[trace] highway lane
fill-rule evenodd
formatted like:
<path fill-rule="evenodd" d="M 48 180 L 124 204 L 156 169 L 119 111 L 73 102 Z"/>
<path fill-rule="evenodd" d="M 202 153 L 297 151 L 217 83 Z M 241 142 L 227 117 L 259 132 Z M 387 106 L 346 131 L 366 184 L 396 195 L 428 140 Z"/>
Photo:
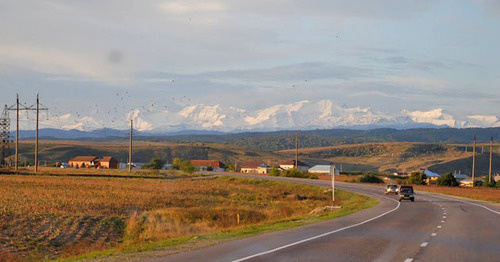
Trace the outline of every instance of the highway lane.
<path fill-rule="evenodd" d="M 500 210 L 498 205 L 421 192 L 417 192 L 415 202 L 405 201 L 399 203 L 396 196 L 384 196 L 382 187 L 358 184 L 336 183 L 338 188 L 364 194 L 378 199 L 381 203 L 376 207 L 343 217 L 310 225 L 277 232 L 268 233 L 248 238 L 232 241 L 201 249 L 151 259 L 148 261 L 407 261 L 497 261 L 500 256 L 500 241 L 499 226 Z M 291 178 L 254 176 L 261 178 L 301 183 L 329 187 L 329 181 L 295 179 Z"/>

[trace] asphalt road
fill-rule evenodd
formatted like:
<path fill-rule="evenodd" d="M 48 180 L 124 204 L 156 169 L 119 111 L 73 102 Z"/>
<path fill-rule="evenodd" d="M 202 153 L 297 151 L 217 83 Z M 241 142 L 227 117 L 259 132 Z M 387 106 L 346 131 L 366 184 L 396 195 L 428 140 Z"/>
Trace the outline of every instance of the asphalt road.
<path fill-rule="evenodd" d="M 500 205 L 462 199 L 417 191 L 415 202 L 406 201 L 398 202 L 396 196 L 385 196 L 383 187 L 336 182 L 336 188 L 356 192 L 377 198 L 381 203 L 377 206 L 357 213 L 327 221 L 282 231 L 269 233 L 243 239 L 232 241 L 201 249 L 150 259 L 149 261 L 353 261 L 470 261 L 500 261 Z M 307 184 L 329 187 L 331 182 L 277 177 L 263 177 L 269 179 L 284 180 Z"/>

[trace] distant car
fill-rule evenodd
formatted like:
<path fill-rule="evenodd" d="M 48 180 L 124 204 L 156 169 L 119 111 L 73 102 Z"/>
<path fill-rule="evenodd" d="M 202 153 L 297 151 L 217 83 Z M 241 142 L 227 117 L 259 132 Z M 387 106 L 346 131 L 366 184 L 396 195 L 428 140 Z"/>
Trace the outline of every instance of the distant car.
<path fill-rule="evenodd" d="M 385 193 L 386 195 L 389 194 L 398 194 L 398 186 L 394 184 L 387 184 L 386 187 Z"/>
<path fill-rule="evenodd" d="M 399 200 L 399 201 L 404 200 L 412 200 L 410 201 L 414 202 L 414 193 L 413 186 L 409 185 L 401 185 L 399 188 L 399 194 L 398 192 Z"/>

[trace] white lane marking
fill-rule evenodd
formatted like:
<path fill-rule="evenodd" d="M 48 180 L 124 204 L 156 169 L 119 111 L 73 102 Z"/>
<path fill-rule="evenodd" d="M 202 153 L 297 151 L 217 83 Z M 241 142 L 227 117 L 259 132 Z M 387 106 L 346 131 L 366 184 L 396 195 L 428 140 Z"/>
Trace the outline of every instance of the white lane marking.
<path fill-rule="evenodd" d="M 437 233 L 432 233 L 431 236 L 433 236 L 433 237 L 437 235 Z"/>
<path fill-rule="evenodd" d="M 498 215 L 500 215 L 500 211 L 497 211 L 487 207 L 483 205 L 472 202 L 462 200 L 451 197 L 446 198 L 444 197 L 439 196 L 439 195 L 427 193 L 435 197 L 447 200 L 451 200 L 450 199 L 460 202 L 473 205 L 484 208 L 489 211 L 494 213 Z"/>
<path fill-rule="evenodd" d="M 421 247 L 426 247 L 428 244 L 428 242 L 423 242 L 421 245 Z"/>
<path fill-rule="evenodd" d="M 408 258 L 403 261 L 405 262 L 412 262 L 413 260 L 413 258 Z"/>
<path fill-rule="evenodd" d="M 446 219 L 446 216 L 443 216 L 443 219 Z"/>
<path fill-rule="evenodd" d="M 442 228 L 442 226 L 437 226 L 437 228 Z"/>
<path fill-rule="evenodd" d="M 443 212 L 443 215 L 447 215 L 446 211 L 444 214 Z"/>
<path fill-rule="evenodd" d="M 348 226 L 332 231 L 328 232 L 315 236 L 295 242 L 279 247 L 252 255 L 231 261 L 234 262 L 238 262 L 247 260 L 260 256 L 272 253 L 293 246 L 306 242 L 320 238 L 348 229 L 362 225 L 384 216 L 397 210 L 400 206 L 400 202 L 391 198 L 381 196 L 397 203 L 397 206 L 393 209 L 385 212 L 377 216 L 361 222 L 359 223 Z"/>
<path fill-rule="evenodd" d="M 444 219 L 443 221 L 442 219 L 441 223 L 445 223 Z"/>

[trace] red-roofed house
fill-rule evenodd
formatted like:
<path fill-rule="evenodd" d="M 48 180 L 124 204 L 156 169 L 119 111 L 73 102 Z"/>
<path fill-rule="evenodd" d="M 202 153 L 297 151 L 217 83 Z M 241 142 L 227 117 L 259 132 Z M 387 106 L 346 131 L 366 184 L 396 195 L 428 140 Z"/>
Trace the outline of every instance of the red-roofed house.
<path fill-rule="evenodd" d="M 206 171 L 211 169 L 214 171 L 225 171 L 225 165 L 221 162 L 217 160 L 190 160 L 191 164 L 196 167 L 201 171 Z"/>
<path fill-rule="evenodd" d="M 244 163 L 241 167 L 241 171 L 239 172 L 246 173 L 250 173 L 267 174 L 271 168 L 270 166 L 263 162 L 246 162 L 248 163 Z"/>
<path fill-rule="evenodd" d="M 100 159 L 95 160 L 99 163 L 97 163 L 98 168 L 117 169 L 119 166 L 119 161 L 118 161 L 114 158 L 110 156 L 105 156 L 101 159 Z"/>
<path fill-rule="evenodd" d="M 95 156 L 78 156 L 68 161 L 68 166 L 71 167 L 76 167 L 80 168 L 87 167 L 87 168 L 91 167 L 95 167 L 97 162 L 96 160 L 99 159 Z"/>

